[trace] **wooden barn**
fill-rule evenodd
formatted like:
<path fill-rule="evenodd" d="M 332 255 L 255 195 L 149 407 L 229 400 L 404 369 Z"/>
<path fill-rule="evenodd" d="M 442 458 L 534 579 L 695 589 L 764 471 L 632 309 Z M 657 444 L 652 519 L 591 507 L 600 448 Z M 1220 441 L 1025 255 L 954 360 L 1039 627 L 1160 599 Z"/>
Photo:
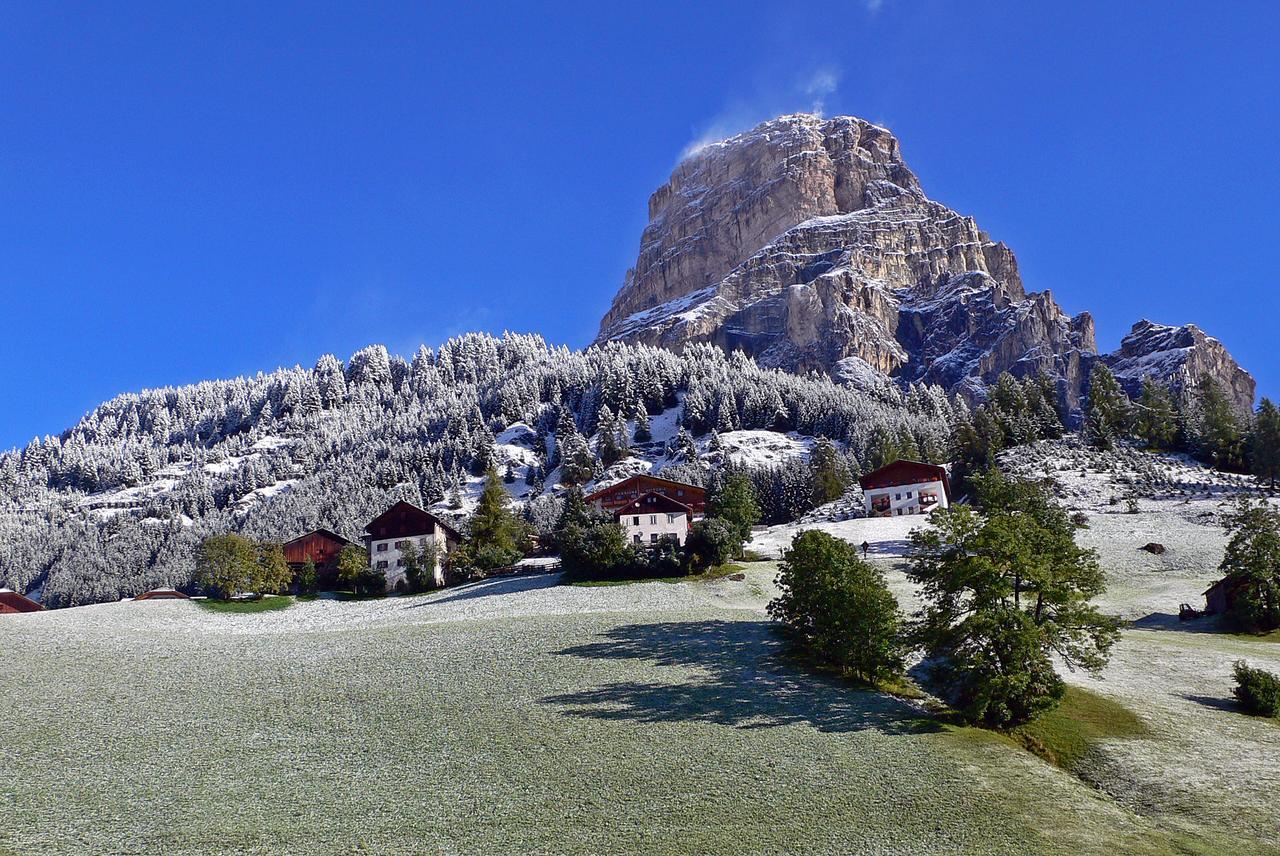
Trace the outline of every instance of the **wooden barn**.
<path fill-rule="evenodd" d="M 611 514 L 649 493 L 653 493 L 668 497 L 688 508 L 695 520 L 705 514 L 706 492 L 704 488 L 645 474 L 637 474 L 617 483 L 596 491 L 585 498 L 588 502 Z"/>
<path fill-rule="evenodd" d="M 1205 615 L 1219 615 L 1228 611 L 1234 604 L 1240 591 L 1248 584 L 1243 580 L 1229 576 L 1214 582 L 1204 593 L 1206 604 Z"/>
<path fill-rule="evenodd" d="M 5 588 L 0 588 L 0 614 L 33 612 L 45 609 L 42 605 L 11 589 Z"/>
<path fill-rule="evenodd" d="M 158 588 L 143 593 L 135 597 L 133 601 L 158 600 L 164 600 L 168 599 L 177 600 L 181 600 L 190 599 L 187 595 L 172 588 Z"/>
<path fill-rule="evenodd" d="M 343 548 L 352 545 L 351 541 L 332 531 L 323 528 L 314 530 L 291 540 L 283 544 L 284 559 L 295 572 L 303 567 L 309 558 L 314 562 L 317 570 L 318 585 L 322 588 L 331 588 L 336 581 L 338 557 Z"/>
<path fill-rule="evenodd" d="M 863 476 L 859 480 L 863 490 L 865 507 L 869 516 L 899 516 L 926 513 L 938 508 L 947 508 L 951 499 L 948 473 L 944 467 L 911 460 L 900 459 Z"/>

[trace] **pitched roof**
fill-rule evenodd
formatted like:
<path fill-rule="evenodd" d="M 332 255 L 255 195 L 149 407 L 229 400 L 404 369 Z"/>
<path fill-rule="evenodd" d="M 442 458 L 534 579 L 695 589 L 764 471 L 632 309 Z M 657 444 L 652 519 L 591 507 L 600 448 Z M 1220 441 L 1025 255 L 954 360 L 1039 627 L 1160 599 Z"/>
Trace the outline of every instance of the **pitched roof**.
<path fill-rule="evenodd" d="M 620 481 L 599 489 L 584 498 L 588 501 L 593 501 L 617 489 L 637 480 L 646 480 L 664 484 L 683 489 L 704 493 L 706 489 L 699 486 L 663 478 L 647 473 L 637 473 Z"/>
<path fill-rule="evenodd" d="M 386 538 L 425 534 L 426 529 L 422 528 L 431 524 L 438 524 L 448 536 L 456 540 L 461 540 L 459 532 L 435 515 L 403 500 L 397 502 L 366 525 L 365 530 L 371 535 L 378 535 L 373 530 L 377 527 L 385 528 L 388 533 L 378 537 Z"/>
<path fill-rule="evenodd" d="M 669 496 L 651 491 L 617 509 L 614 513 L 615 518 L 631 514 L 656 513 L 682 513 L 691 514 L 692 510 L 689 506 Z"/>
<path fill-rule="evenodd" d="M 172 588 L 158 588 L 142 593 L 133 599 L 136 601 L 155 599 L 189 599 L 187 595 Z"/>
<path fill-rule="evenodd" d="M 946 468 L 939 465 L 905 459 L 899 459 L 860 477 L 859 482 L 864 489 L 869 489 L 938 480 L 942 482 L 946 495 L 950 500 L 950 490 L 949 479 Z"/>
<path fill-rule="evenodd" d="M 328 538 L 344 545 L 351 545 L 353 542 L 341 535 L 325 528 L 317 528 L 287 541 L 281 546 L 287 546 L 303 540 L 313 535 L 322 535 Z"/>
<path fill-rule="evenodd" d="M 12 609 L 23 612 L 44 610 L 45 606 L 9 588 L 0 588 L 0 604 L 4 604 Z"/>

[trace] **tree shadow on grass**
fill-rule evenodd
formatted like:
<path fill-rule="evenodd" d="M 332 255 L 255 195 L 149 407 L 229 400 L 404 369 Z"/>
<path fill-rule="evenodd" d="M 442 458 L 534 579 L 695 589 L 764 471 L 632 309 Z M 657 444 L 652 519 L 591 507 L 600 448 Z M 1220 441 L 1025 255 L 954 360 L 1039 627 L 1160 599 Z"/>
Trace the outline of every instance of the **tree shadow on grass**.
<path fill-rule="evenodd" d="M 903 700 L 829 676 L 813 673 L 787 654 L 785 641 L 776 636 L 768 622 L 711 620 L 628 625 L 605 632 L 603 641 L 566 648 L 555 655 L 598 660 L 632 660 L 655 666 L 681 670 L 669 680 L 616 682 L 591 689 L 544 698 L 541 702 L 562 708 L 565 715 L 606 720 L 652 723 L 703 722 L 745 729 L 769 728 L 804 723 L 824 732 L 854 732 L 871 728 L 891 735 L 940 731 L 942 725 Z"/>
<path fill-rule="evenodd" d="M 1181 698 L 1203 705 L 1203 706 L 1223 711 L 1243 714 L 1244 712 L 1238 702 L 1233 698 L 1228 698 L 1202 695 L 1198 694 L 1181 694 Z"/>
<path fill-rule="evenodd" d="M 492 596 L 497 596 L 537 590 L 553 587 L 559 584 L 561 575 L 556 572 L 513 576 L 496 577 L 462 585 L 455 588 L 447 596 L 429 598 L 409 605 L 403 608 L 412 609 L 431 607 L 440 604 L 463 601 Z"/>
<path fill-rule="evenodd" d="M 1221 633 L 1222 629 L 1219 622 L 1215 616 L 1204 616 L 1182 621 L 1176 613 L 1153 612 L 1130 622 L 1130 626 L 1135 629 L 1195 633 Z"/>

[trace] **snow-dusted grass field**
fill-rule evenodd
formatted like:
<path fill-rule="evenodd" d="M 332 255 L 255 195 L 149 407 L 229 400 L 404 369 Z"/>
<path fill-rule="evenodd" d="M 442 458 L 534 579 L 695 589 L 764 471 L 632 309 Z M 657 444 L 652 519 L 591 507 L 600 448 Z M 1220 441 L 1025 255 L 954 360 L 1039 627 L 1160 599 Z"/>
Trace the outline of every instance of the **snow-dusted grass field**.
<path fill-rule="evenodd" d="M 796 671 L 761 615 L 770 571 L 753 571 L 746 581 L 589 588 L 550 586 L 553 576 L 502 580 L 426 597 L 354 602 L 312 601 L 271 613 L 213 614 L 189 602 L 125 603 L 6 618 L 0 624 L 0 711 L 8 741 L 0 759 L 0 849 L 21 853 L 348 852 L 552 853 L 669 852 L 806 853 L 1175 853 L 1161 825 L 992 734 L 938 727 L 905 702 Z"/>
<path fill-rule="evenodd" d="M 1132 622 L 1102 679 L 1067 676 L 1136 713 L 1147 733 L 1094 746 L 1075 775 L 1055 768 L 998 735 L 937 725 L 909 703 L 805 673 L 789 662 L 764 617 L 776 563 L 755 565 L 744 580 L 592 587 L 559 586 L 554 575 L 504 578 L 425 596 L 348 602 L 315 599 L 272 612 L 226 615 L 181 600 L 115 604 L 0 618 L 0 713 L 7 741 L 0 755 L 0 853 L 346 853 L 351 851 L 453 853 L 1280 853 L 1280 723 L 1240 715 L 1230 702 L 1230 663 L 1238 657 L 1280 672 L 1280 643 L 1218 634 L 1211 622 L 1177 622 L 1178 602 L 1197 603 L 1221 556 L 1220 505 L 1237 487 L 1190 468 L 1181 479 L 1210 487 L 1195 493 L 1140 491 L 1138 514 L 1109 497 L 1133 473 L 1103 468 L 1064 471 L 1063 500 L 1090 517 L 1080 539 L 1099 550 L 1111 584 L 1103 605 Z M 915 609 L 915 592 L 902 571 L 907 533 L 923 519 L 895 518 L 817 524 L 857 545 L 865 539 L 906 611 Z M 752 549 L 776 557 L 802 526 L 761 532 Z M 1137 549 L 1150 540 L 1167 546 L 1161 557 Z"/>

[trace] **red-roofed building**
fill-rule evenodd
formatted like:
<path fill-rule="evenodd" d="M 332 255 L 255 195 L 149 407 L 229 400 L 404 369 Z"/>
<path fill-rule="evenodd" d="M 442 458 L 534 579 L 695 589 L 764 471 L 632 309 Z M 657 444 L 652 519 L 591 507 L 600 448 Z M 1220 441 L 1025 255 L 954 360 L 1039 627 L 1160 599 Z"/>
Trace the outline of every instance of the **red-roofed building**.
<path fill-rule="evenodd" d="M 189 599 L 187 595 L 172 588 L 160 588 L 148 591 L 135 597 L 134 601 L 176 599 Z"/>
<path fill-rule="evenodd" d="M 692 515 L 699 517 L 705 512 L 706 494 L 705 488 L 669 480 L 646 474 L 637 474 L 610 486 L 596 491 L 584 498 L 609 514 L 648 493 L 654 493 L 669 497 L 689 508 Z"/>
<path fill-rule="evenodd" d="M 45 609 L 41 604 L 36 602 L 17 592 L 7 588 L 0 588 L 0 614 L 33 612 Z"/>
<path fill-rule="evenodd" d="M 326 529 L 316 529 L 282 544 L 285 560 L 295 572 L 301 569 L 309 559 L 315 564 L 317 572 L 317 584 L 322 590 L 336 585 L 338 556 L 343 548 L 354 543 L 338 534 Z"/>
<path fill-rule="evenodd" d="M 951 500 L 948 474 L 944 467 L 911 460 L 900 459 L 863 476 L 859 480 L 863 490 L 865 507 L 869 516 L 897 516 L 927 513 L 935 509 L 948 507 Z"/>
<path fill-rule="evenodd" d="M 648 492 L 614 511 L 614 518 L 623 529 L 629 541 L 637 545 L 657 544 L 666 539 L 674 540 L 684 545 L 694 513 L 690 507 L 668 496 L 654 492 Z"/>

